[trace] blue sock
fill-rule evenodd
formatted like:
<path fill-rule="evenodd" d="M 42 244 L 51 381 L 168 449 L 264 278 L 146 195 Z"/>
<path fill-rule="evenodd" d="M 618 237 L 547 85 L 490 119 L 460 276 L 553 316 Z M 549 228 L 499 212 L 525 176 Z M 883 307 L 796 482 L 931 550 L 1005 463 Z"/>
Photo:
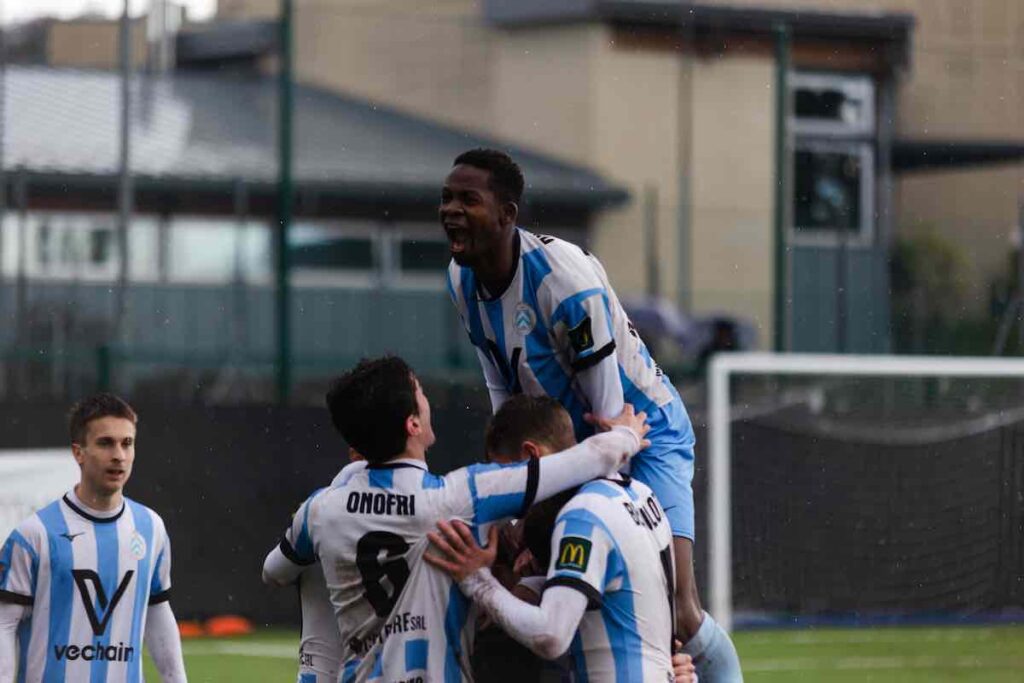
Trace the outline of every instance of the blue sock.
<path fill-rule="evenodd" d="M 743 678 L 737 651 L 729 636 L 705 610 L 704 618 L 698 631 L 682 648 L 682 652 L 692 657 L 698 676 L 699 683 L 742 683 Z"/>

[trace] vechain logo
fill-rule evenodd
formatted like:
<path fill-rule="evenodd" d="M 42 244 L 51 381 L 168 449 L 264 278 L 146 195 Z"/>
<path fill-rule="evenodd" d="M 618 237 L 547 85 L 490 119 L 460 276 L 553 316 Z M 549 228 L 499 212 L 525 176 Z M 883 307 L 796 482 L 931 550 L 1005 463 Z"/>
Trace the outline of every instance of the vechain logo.
<path fill-rule="evenodd" d="M 71 661 L 77 660 L 92 661 L 130 662 L 134 661 L 134 648 L 122 642 L 117 645 L 104 646 L 101 642 L 86 646 L 70 645 L 54 645 L 54 654 L 58 661 L 66 660 Z"/>

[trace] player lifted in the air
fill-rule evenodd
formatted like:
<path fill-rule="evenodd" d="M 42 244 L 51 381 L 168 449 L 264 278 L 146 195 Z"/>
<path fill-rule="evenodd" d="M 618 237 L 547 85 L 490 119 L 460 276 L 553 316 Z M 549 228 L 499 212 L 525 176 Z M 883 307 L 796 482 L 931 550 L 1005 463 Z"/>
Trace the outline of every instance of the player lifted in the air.
<path fill-rule="evenodd" d="M 119 397 L 100 393 L 75 404 L 70 416 L 71 452 L 81 468 L 80 482 L 61 498 L 21 522 L 0 549 L 0 683 L 54 683 L 86 681 L 93 683 L 124 683 L 142 680 L 143 642 L 164 682 L 186 681 L 178 628 L 169 604 L 171 553 L 170 544 L 162 519 L 150 509 L 122 495 L 135 460 L 136 412 Z"/>
<path fill-rule="evenodd" d="M 671 534 L 662 509 L 648 487 L 622 474 L 598 479 L 534 506 L 524 522 L 527 542 L 533 544 L 546 575 L 539 606 L 517 599 L 486 568 L 496 557 L 493 543 L 483 552 L 463 525 L 440 523 L 441 535 L 430 536 L 447 557 L 428 555 L 427 560 L 451 573 L 466 593 L 509 634 L 541 656 L 550 659 L 569 652 L 574 679 L 606 683 L 692 681 L 690 658 L 680 655 L 673 662 L 673 603 L 674 581 Z M 543 453 L 549 441 L 572 443 L 573 437 L 567 414 L 557 402 L 524 396 L 512 397 L 497 413 L 491 427 L 501 427 L 522 456 L 534 449 Z M 515 668 L 518 663 L 509 661 L 504 668 Z M 530 536 L 540 536 L 535 544 Z"/>
<path fill-rule="evenodd" d="M 584 416 L 589 412 L 601 419 L 617 415 L 625 401 L 646 413 L 651 444 L 632 461 L 630 475 L 652 489 L 663 507 L 671 528 L 676 561 L 677 628 L 705 683 L 742 681 L 739 660 L 728 634 L 700 607 L 693 571 L 694 509 L 692 486 L 695 435 L 679 395 L 658 367 L 630 323 L 599 261 L 580 247 L 557 238 L 533 234 L 516 226 L 524 182 L 520 169 L 507 154 L 494 150 L 471 150 L 458 156 L 443 185 L 439 215 L 453 257 L 448 272 L 449 292 L 479 357 L 494 411 L 510 396 L 519 393 L 552 395 L 567 409 L 580 439 L 592 431 Z"/>
<path fill-rule="evenodd" d="M 561 454 L 508 466 L 473 465 L 439 477 L 427 471 L 426 451 L 434 442 L 429 403 L 411 369 L 398 357 L 388 357 L 362 362 L 335 382 L 327 396 L 333 423 L 347 443 L 367 459 L 365 467 L 347 469 L 332 485 L 307 501 L 297 512 L 298 528 L 291 538 L 292 561 L 300 563 L 319 559 L 337 618 L 342 642 L 342 683 L 381 677 L 385 680 L 462 680 L 469 677 L 467 659 L 471 630 L 466 628 L 469 603 L 447 575 L 426 564 L 422 558 L 429 545 L 426 535 L 440 520 L 459 519 L 475 526 L 480 535 L 488 525 L 522 513 L 534 502 L 598 476 L 615 471 L 646 443 L 644 418 L 626 407 L 610 429 Z"/>

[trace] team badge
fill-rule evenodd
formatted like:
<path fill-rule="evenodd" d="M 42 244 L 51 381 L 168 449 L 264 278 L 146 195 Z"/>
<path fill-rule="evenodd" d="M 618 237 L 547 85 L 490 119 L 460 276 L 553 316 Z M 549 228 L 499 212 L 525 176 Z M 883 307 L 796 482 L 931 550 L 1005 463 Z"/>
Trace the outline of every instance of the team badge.
<path fill-rule="evenodd" d="M 575 352 L 580 353 L 590 348 L 594 345 L 594 340 L 592 332 L 591 317 L 586 317 L 573 328 L 568 331 L 568 337 L 571 345 Z"/>
<path fill-rule="evenodd" d="M 128 545 L 131 556 L 137 560 L 141 560 L 146 556 L 147 550 L 147 546 L 145 540 L 138 531 L 134 531 Z"/>
<path fill-rule="evenodd" d="M 581 572 L 585 572 L 589 563 L 592 544 L 590 540 L 578 537 L 564 537 L 559 544 L 558 559 L 554 569 L 559 570 L 563 569 Z"/>
<path fill-rule="evenodd" d="M 536 315 L 533 309 L 527 304 L 520 302 L 515 309 L 513 319 L 513 324 L 515 328 L 520 334 L 525 335 L 529 334 L 534 328 L 536 324 Z"/>

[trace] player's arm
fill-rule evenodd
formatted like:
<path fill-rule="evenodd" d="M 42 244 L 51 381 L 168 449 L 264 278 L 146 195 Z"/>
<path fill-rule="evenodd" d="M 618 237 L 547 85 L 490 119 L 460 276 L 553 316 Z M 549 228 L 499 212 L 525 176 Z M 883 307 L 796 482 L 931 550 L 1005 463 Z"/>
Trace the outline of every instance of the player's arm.
<path fill-rule="evenodd" d="M 0 549 L 0 683 L 13 683 L 16 675 L 17 629 L 20 622 L 30 614 L 33 601 L 33 587 L 36 583 L 39 567 L 39 554 L 37 550 L 34 536 L 24 527 L 18 527 L 7 539 Z"/>
<path fill-rule="evenodd" d="M 474 347 L 476 351 L 484 376 L 485 381 L 492 407 L 492 413 L 496 413 L 505 401 L 509 398 L 510 394 L 506 387 L 504 380 L 488 354 L 478 347 Z"/>
<path fill-rule="evenodd" d="M 572 255 L 572 270 L 549 284 L 553 309 L 550 322 L 559 349 L 574 372 L 577 383 L 589 402 L 592 413 L 601 418 L 616 416 L 622 410 L 624 393 L 621 381 L 612 324 L 607 283 L 598 273 L 599 265 L 581 253 Z"/>
<path fill-rule="evenodd" d="M 267 555 L 263 566 L 262 579 L 268 585 L 286 586 L 294 583 L 305 569 L 317 561 L 309 532 L 309 515 L 312 502 L 319 491 L 317 491 L 299 507 L 281 540 Z"/>
<path fill-rule="evenodd" d="M 503 587 L 487 568 L 494 558 L 496 533 L 493 527 L 487 550 L 477 545 L 468 527 L 458 522 L 451 524 L 440 522 L 438 534 L 428 534 L 432 542 L 445 553 L 447 559 L 425 554 L 427 561 L 448 573 L 459 582 L 460 589 L 482 609 L 513 638 L 543 658 L 554 659 L 566 652 L 588 605 L 588 597 L 578 591 L 563 587 L 555 587 L 545 591 L 539 606 L 519 599 Z"/>
<path fill-rule="evenodd" d="M 171 543 L 161 520 L 160 525 L 161 543 L 150 585 L 150 594 L 146 616 L 144 643 L 164 683 L 184 683 L 186 678 L 179 630 L 169 602 L 171 591 Z"/>
<path fill-rule="evenodd" d="M 610 431 L 595 435 L 564 451 L 545 457 L 508 465 L 473 465 L 455 471 L 444 477 L 445 485 L 440 491 L 443 517 L 471 520 L 475 525 L 482 525 L 524 514 L 534 502 L 546 499 L 557 493 L 618 470 L 637 452 L 648 445 L 643 437 L 648 430 L 644 413 L 634 414 L 632 407 L 627 405 L 618 417 L 609 422 L 612 426 Z"/>
<path fill-rule="evenodd" d="M 161 678 L 164 683 L 185 683 L 187 679 L 183 659 L 180 633 L 169 601 L 162 601 L 149 607 L 147 611 L 145 634 L 145 646 Z"/>

